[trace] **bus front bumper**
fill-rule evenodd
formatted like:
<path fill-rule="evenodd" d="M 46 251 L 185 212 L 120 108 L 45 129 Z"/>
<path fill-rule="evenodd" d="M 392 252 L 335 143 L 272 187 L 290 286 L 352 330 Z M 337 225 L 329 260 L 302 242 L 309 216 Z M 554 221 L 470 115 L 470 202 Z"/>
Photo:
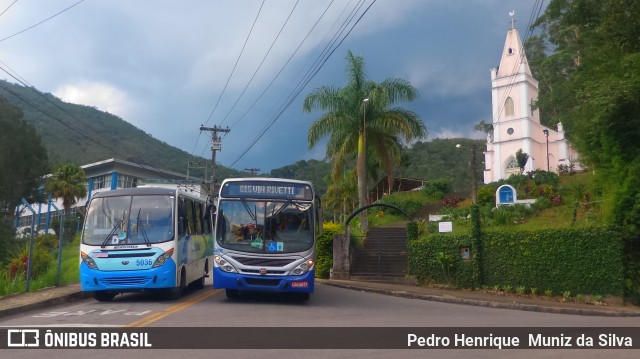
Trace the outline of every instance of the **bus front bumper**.
<path fill-rule="evenodd" d="M 80 277 L 81 287 L 83 291 L 140 291 L 165 288 L 172 288 L 176 286 L 176 264 L 171 258 L 161 266 L 155 268 L 135 270 L 111 271 L 103 271 L 89 268 L 83 261 L 80 265 Z"/>
<path fill-rule="evenodd" d="M 214 288 L 221 289 L 233 289 L 243 291 L 274 292 L 292 292 L 313 293 L 314 289 L 314 278 L 315 274 L 314 270 L 308 271 L 305 275 L 297 276 L 259 276 L 225 272 L 218 267 L 214 267 L 214 278 L 213 282 Z"/>

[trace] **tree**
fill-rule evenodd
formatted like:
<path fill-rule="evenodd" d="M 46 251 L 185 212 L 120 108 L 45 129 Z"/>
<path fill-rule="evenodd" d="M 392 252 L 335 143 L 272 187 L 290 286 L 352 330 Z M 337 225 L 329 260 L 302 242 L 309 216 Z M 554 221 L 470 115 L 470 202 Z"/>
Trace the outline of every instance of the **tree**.
<path fill-rule="evenodd" d="M 23 119 L 23 111 L 9 103 L 5 98 L 0 97 L 0 242 L 0 262 L 4 261 L 8 255 L 11 242 L 13 217 L 17 206 L 24 197 L 30 201 L 35 202 L 38 195 L 38 184 L 40 180 L 48 171 L 48 160 L 47 153 L 36 130 Z"/>
<path fill-rule="evenodd" d="M 65 215 L 68 214 L 69 209 L 76 203 L 78 199 L 86 197 L 87 191 L 85 186 L 86 178 L 84 172 L 80 166 L 73 164 L 68 164 L 59 166 L 46 184 L 46 191 L 50 193 L 54 198 L 62 198 Z"/>
<path fill-rule="evenodd" d="M 306 113 L 317 109 L 328 111 L 312 124 L 308 133 L 309 148 L 315 146 L 321 138 L 329 136 L 326 155 L 332 162 L 332 177 L 336 182 L 342 177 L 347 163 L 357 157 L 358 191 L 358 199 L 360 208 L 366 204 L 367 188 L 366 166 L 367 142 L 371 144 L 371 152 L 375 154 L 375 159 L 386 172 L 390 183 L 392 183 L 395 166 L 399 163 L 402 144 L 402 140 L 407 142 L 426 137 L 428 131 L 415 113 L 398 107 L 388 108 L 399 101 L 413 101 L 419 93 L 406 79 L 388 78 L 379 84 L 365 78 L 364 59 L 348 51 L 346 61 L 347 86 L 340 88 L 325 86 L 315 89 L 304 99 L 303 109 Z"/>
<path fill-rule="evenodd" d="M 516 160 L 520 169 L 520 173 L 523 173 L 527 162 L 528 162 L 529 156 L 528 154 L 522 151 L 522 149 L 520 149 L 515 153 Z"/>

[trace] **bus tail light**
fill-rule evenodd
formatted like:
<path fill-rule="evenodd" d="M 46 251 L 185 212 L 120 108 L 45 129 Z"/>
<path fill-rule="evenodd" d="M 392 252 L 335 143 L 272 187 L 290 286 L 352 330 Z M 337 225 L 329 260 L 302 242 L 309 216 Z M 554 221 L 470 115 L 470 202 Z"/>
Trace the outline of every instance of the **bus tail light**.
<path fill-rule="evenodd" d="M 171 248 L 157 258 L 152 266 L 152 268 L 158 267 L 164 264 L 172 255 L 174 251 L 174 248 Z"/>
<path fill-rule="evenodd" d="M 94 260 L 87 254 L 81 251 L 81 256 L 82 260 L 89 268 L 94 269 L 98 269 L 98 268 Z"/>
<path fill-rule="evenodd" d="M 220 256 L 216 255 L 214 258 L 216 265 L 224 271 L 230 273 L 234 273 L 238 271 L 230 264 L 230 263 Z"/>
<path fill-rule="evenodd" d="M 296 275 L 302 275 L 306 274 L 309 270 L 313 269 L 314 263 L 315 262 L 311 259 L 308 260 L 300 264 L 295 268 L 291 271 L 291 274 Z"/>

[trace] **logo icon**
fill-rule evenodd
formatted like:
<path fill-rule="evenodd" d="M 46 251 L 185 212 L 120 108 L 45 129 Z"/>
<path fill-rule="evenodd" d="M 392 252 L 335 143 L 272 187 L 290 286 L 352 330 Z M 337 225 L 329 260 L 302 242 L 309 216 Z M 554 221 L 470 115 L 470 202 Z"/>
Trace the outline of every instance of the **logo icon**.
<path fill-rule="evenodd" d="M 7 333 L 8 347 L 39 347 L 39 329 L 9 329 Z"/>
<path fill-rule="evenodd" d="M 125 261 L 127 260 L 120 262 L 124 265 L 128 265 L 129 263 L 129 261 Z"/>
<path fill-rule="evenodd" d="M 261 276 L 262 275 L 266 275 L 267 274 L 267 270 L 265 268 L 261 268 L 259 272 Z"/>

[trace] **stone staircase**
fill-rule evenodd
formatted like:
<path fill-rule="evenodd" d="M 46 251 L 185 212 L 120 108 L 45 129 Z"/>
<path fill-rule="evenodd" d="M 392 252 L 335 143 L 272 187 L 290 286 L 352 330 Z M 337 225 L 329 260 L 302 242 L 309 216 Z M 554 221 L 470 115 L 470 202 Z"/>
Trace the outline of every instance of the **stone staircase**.
<path fill-rule="evenodd" d="M 414 281 L 406 278 L 407 262 L 407 244 L 408 240 L 406 232 L 406 226 L 399 226 L 394 228 L 388 227 L 376 227 L 370 228 L 364 241 L 363 247 L 355 249 L 350 271 L 350 279 L 355 280 L 400 283 L 414 284 Z"/>

